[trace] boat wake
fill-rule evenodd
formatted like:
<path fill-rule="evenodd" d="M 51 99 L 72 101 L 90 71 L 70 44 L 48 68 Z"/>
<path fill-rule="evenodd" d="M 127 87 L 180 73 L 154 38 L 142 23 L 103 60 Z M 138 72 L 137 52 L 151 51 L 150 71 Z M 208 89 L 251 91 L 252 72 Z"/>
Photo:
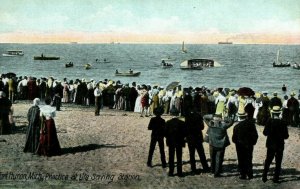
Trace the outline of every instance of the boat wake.
<path fill-rule="evenodd" d="M 222 65 L 219 63 L 215 61 L 214 63 L 214 67 L 223 67 L 225 65 Z"/>

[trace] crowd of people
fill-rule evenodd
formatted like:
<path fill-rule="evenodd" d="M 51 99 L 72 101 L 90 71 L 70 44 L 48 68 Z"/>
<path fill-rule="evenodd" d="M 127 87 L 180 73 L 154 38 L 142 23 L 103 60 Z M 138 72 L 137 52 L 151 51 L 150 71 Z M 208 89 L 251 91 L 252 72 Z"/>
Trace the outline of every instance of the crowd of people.
<path fill-rule="evenodd" d="M 182 164 L 182 152 L 187 142 L 190 158 L 191 174 L 200 174 L 199 170 L 196 168 L 195 153 L 197 150 L 202 167 L 202 172 L 206 173 L 211 172 L 215 178 L 222 176 L 222 166 L 226 147 L 230 145 L 229 137 L 226 130 L 231 127 L 235 121 L 234 118 L 223 118 L 221 114 L 209 114 L 202 117 L 201 113 L 193 109 L 187 109 L 184 115 L 184 120 L 180 119 L 178 115 L 174 115 L 172 119 L 165 121 L 161 116 L 163 113 L 163 109 L 160 107 L 154 109 L 155 117 L 151 118 L 148 126 L 148 130 L 152 130 L 149 153 L 148 155 L 147 166 L 152 168 L 152 158 L 155 148 L 156 143 L 159 143 L 160 155 L 163 169 L 167 166 L 164 148 L 164 138 L 166 138 L 166 145 L 168 146 L 169 160 L 169 176 L 174 176 L 174 159 L 176 153 L 177 165 L 177 176 L 183 177 Z M 253 179 L 253 167 L 252 160 L 254 147 L 258 139 L 258 135 L 253 115 L 256 108 L 250 103 L 244 107 L 245 112 L 239 115 L 239 122 L 234 126 L 232 140 L 235 144 L 238 162 L 238 170 L 240 174 L 240 179 L 244 180 L 249 179 Z M 267 152 L 263 170 L 262 181 L 265 182 L 268 180 L 268 171 L 275 156 L 276 163 L 272 181 L 278 184 L 281 171 L 281 166 L 284 148 L 284 140 L 289 138 L 287 123 L 278 117 L 281 113 L 279 106 L 274 106 L 271 111 L 271 117 L 266 124 L 263 133 L 267 138 L 266 142 Z M 210 168 L 208 164 L 203 146 L 203 142 L 209 143 Z M 208 126 L 204 139 L 202 132 L 204 128 L 204 121 Z"/>
<path fill-rule="evenodd" d="M 100 116 L 100 110 L 104 107 L 112 109 L 136 112 L 142 117 L 155 116 L 150 119 L 149 128 L 152 132 L 147 166 L 152 167 L 152 157 L 156 143 L 158 142 L 161 154 L 162 167 L 166 167 L 167 165 L 164 153 L 164 136 L 169 150 L 169 175 L 174 176 L 174 158 L 175 152 L 177 159 L 177 174 L 182 177 L 182 149 L 187 141 L 190 154 L 191 169 L 196 174 L 195 151 L 197 151 L 204 171 L 211 171 L 217 178 L 222 172 L 222 164 L 226 147 L 230 144 L 226 130 L 236 122 L 240 122 L 235 126 L 232 140 L 236 145 L 237 154 L 241 179 L 252 179 L 252 158 L 253 148 L 258 138 L 255 124 L 265 126 L 264 133 L 267 137 L 267 146 L 268 150 L 264 168 L 263 181 L 267 180 L 268 170 L 274 156 L 276 157 L 276 164 L 274 182 L 278 182 L 284 143 L 284 139 L 288 138 L 287 125 L 299 127 L 299 106 L 300 94 L 296 100 L 296 93 L 292 91 L 289 96 L 284 85 L 282 89 L 284 96 L 282 100 L 277 92 L 273 92 L 273 96 L 269 97 L 267 91 L 258 92 L 250 95 L 241 93 L 234 89 L 225 88 L 209 89 L 205 86 L 184 88 L 180 85 L 169 87 L 154 85 L 139 84 L 135 82 L 123 84 L 119 81 L 107 80 L 99 81 L 82 79 L 70 80 L 66 78 L 61 81 L 53 78 L 17 77 L 13 75 L 2 74 L 0 78 L 0 104 L 1 108 L 0 121 L 0 134 L 8 134 L 12 132 L 13 124 L 13 104 L 19 100 L 33 100 L 33 105 L 28 112 L 28 120 L 29 124 L 26 137 L 26 143 L 24 151 L 48 156 L 59 155 L 61 151 L 56 132 L 54 119 L 56 111 L 60 111 L 60 107 L 65 103 L 72 103 L 83 106 L 95 106 L 95 116 Z M 206 140 L 210 146 L 211 165 L 209 168 L 202 144 Z M 202 132 L 205 122 L 210 128 L 203 139 Z M 165 121 L 160 115 L 173 115 L 172 119 Z M 40 102 L 47 104 L 40 108 Z M 184 116 L 184 121 L 178 118 Z"/>

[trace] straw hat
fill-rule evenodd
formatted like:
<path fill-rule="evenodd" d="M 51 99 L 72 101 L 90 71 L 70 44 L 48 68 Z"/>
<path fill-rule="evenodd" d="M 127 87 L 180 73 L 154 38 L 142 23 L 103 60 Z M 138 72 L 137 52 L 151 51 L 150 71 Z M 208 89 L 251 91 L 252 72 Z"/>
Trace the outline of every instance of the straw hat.
<path fill-rule="evenodd" d="M 238 116 L 241 117 L 246 117 L 246 113 L 244 112 L 242 113 L 238 113 Z"/>
<path fill-rule="evenodd" d="M 281 113 L 281 109 L 280 106 L 273 106 L 272 111 L 271 109 L 271 113 Z"/>
<path fill-rule="evenodd" d="M 293 90 L 290 95 L 291 96 L 295 96 L 296 94 Z"/>

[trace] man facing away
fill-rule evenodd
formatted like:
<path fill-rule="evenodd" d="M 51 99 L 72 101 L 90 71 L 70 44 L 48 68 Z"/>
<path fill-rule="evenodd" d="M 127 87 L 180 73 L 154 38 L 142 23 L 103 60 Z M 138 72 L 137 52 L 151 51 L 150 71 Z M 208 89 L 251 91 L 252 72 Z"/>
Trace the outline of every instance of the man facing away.
<path fill-rule="evenodd" d="M 262 181 L 265 182 L 267 181 L 267 176 L 269 169 L 270 166 L 275 156 L 275 163 L 276 161 L 273 182 L 278 183 L 279 181 L 279 177 L 281 169 L 281 165 L 283 156 L 284 146 L 284 140 L 289 138 L 287 137 L 289 137 L 287 125 L 285 122 L 280 119 L 279 114 L 280 116 L 281 111 L 279 106 L 274 106 L 271 112 L 272 114 L 272 118 L 268 120 L 264 129 L 263 134 L 268 137 L 267 138 L 266 144 L 267 150 L 267 155 L 264 164 L 264 168 L 263 172 Z"/>
<path fill-rule="evenodd" d="M 159 107 L 154 109 L 154 113 L 156 116 L 150 119 L 149 125 L 148 126 L 148 130 L 152 130 L 150 146 L 147 164 L 148 167 L 152 167 L 152 158 L 155 148 L 156 143 L 158 143 L 161 157 L 162 167 L 165 168 L 166 166 L 166 161 L 164 149 L 164 145 L 165 125 L 165 120 L 160 116 L 162 115 L 164 111 L 162 107 Z"/>
<path fill-rule="evenodd" d="M 207 172 L 209 169 L 204 150 L 203 145 L 203 138 L 202 131 L 204 127 L 203 119 L 200 113 L 196 112 L 185 112 L 185 122 L 187 130 L 187 139 L 190 157 L 190 161 L 192 173 L 197 173 L 196 166 L 195 155 L 195 151 L 197 150 L 203 169 L 204 172 Z"/>
<path fill-rule="evenodd" d="M 227 121 L 226 119 L 226 121 L 222 119 L 222 114 L 216 114 L 212 115 L 206 115 L 203 117 L 205 121 L 208 126 L 209 146 L 211 161 L 211 171 L 213 175 L 214 173 L 214 177 L 219 177 L 221 176 L 223 160 L 224 160 L 225 149 L 230 143 L 227 133 L 227 129 L 233 125 L 233 120 Z"/>
<path fill-rule="evenodd" d="M 184 136 L 185 138 L 185 122 L 181 120 L 176 116 L 166 122 L 166 141 L 167 145 L 169 148 L 169 176 L 174 176 L 174 160 L 175 152 L 176 150 L 177 166 L 177 174 L 180 178 L 181 177 L 183 176 L 182 171 L 182 149 L 185 145 Z"/>
<path fill-rule="evenodd" d="M 252 166 L 253 150 L 255 144 L 256 144 L 258 137 L 258 135 L 255 124 L 255 120 L 253 119 L 253 115 L 254 114 L 250 113 L 246 115 L 246 119 L 240 122 L 234 127 L 233 132 L 232 141 L 235 143 L 238 160 L 238 165 L 240 173 L 240 179 L 246 179 L 247 175 L 249 180 L 253 178 L 253 164 Z M 254 107 L 250 104 L 253 110 L 254 112 Z"/>

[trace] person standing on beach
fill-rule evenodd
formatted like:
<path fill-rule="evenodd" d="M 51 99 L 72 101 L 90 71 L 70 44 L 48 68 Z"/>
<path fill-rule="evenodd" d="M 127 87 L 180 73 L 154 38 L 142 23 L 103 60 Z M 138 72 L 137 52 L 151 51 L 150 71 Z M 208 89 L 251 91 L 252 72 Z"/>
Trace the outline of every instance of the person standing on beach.
<path fill-rule="evenodd" d="M 181 177 L 183 176 L 182 171 L 182 148 L 185 147 L 185 140 L 184 142 L 185 134 L 185 122 L 181 120 L 176 116 L 175 115 L 172 119 L 167 121 L 166 124 L 166 142 L 169 149 L 169 171 L 168 175 L 170 176 L 174 176 L 174 164 L 175 152 L 176 150 L 177 166 L 177 174 L 180 178 Z"/>
<path fill-rule="evenodd" d="M 25 146 L 23 151 L 26 152 L 36 153 L 39 144 L 40 132 L 41 121 L 40 118 L 40 107 L 39 109 L 40 100 L 39 98 L 35 98 L 33 101 L 33 106 L 28 110 L 27 117 L 28 122 L 29 122 L 26 134 L 26 139 Z"/>
<path fill-rule="evenodd" d="M 203 119 L 200 113 L 196 112 L 185 112 L 185 122 L 187 130 L 187 139 L 189 151 L 191 168 L 193 174 L 197 173 L 195 157 L 195 151 L 197 150 L 202 166 L 204 172 L 208 172 L 209 168 L 206 158 L 203 146 L 203 138 L 202 131 L 204 127 Z"/>
<path fill-rule="evenodd" d="M 0 134 L 10 134 L 12 129 L 11 130 L 11 126 L 9 122 L 9 115 L 11 111 L 12 105 L 11 101 L 7 98 L 5 93 L 2 91 L 0 91 Z"/>
<path fill-rule="evenodd" d="M 165 125 L 165 120 L 160 116 L 162 115 L 164 111 L 162 107 L 159 107 L 154 109 L 154 114 L 156 117 L 151 118 L 148 126 L 148 130 L 152 130 L 150 146 L 147 164 L 148 167 L 152 167 L 152 158 L 155 148 L 156 143 L 158 142 L 159 146 L 160 154 L 161 158 L 162 166 L 164 169 L 166 166 L 166 161 L 164 149 L 164 145 Z"/>
<path fill-rule="evenodd" d="M 101 99 L 102 93 L 99 87 L 99 82 L 96 86 L 95 91 L 94 89 L 95 103 L 95 116 L 99 116 L 100 114 L 101 103 Z"/>
<path fill-rule="evenodd" d="M 267 150 L 267 155 L 264 164 L 264 168 L 263 172 L 262 181 L 265 182 L 268 180 L 267 177 L 268 171 L 273 159 L 274 159 L 275 156 L 275 169 L 273 178 L 273 182 L 278 183 L 281 170 L 281 165 L 283 156 L 284 146 L 284 140 L 289 138 L 287 137 L 289 137 L 287 125 L 284 121 L 280 119 L 280 117 L 281 111 L 279 106 L 274 106 L 272 110 L 271 109 L 272 117 L 272 118 L 268 120 L 264 129 L 263 132 L 264 135 L 267 136 L 266 144 Z"/>
<path fill-rule="evenodd" d="M 287 106 L 289 110 L 289 123 L 292 124 L 290 125 L 295 127 L 299 126 L 300 122 L 299 124 L 299 102 L 294 96 L 296 95 L 295 92 L 291 92 L 290 96 L 291 96 L 289 100 L 288 98 L 287 105 Z"/>
<path fill-rule="evenodd" d="M 46 105 L 41 108 L 40 111 L 41 120 L 40 139 L 40 143 L 38 147 L 37 152 L 39 155 L 48 156 L 52 156 L 59 155 L 61 154 L 61 150 L 60 145 L 58 140 L 56 128 L 54 118 L 56 114 L 55 108 L 54 108 L 50 106 L 51 102 L 51 98 L 47 97 L 46 96 L 45 103 Z"/>
<path fill-rule="evenodd" d="M 224 160 L 225 148 L 230 145 L 229 137 L 228 137 L 227 133 L 227 129 L 233 125 L 233 120 L 228 121 L 224 121 L 222 118 L 222 114 L 216 114 L 212 115 L 206 115 L 203 117 L 205 121 L 208 126 L 209 127 L 207 132 L 208 134 L 208 140 L 210 153 L 211 161 L 211 170 L 214 175 L 214 177 L 219 177 L 221 176 L 223 160 Z"/>
<path fill-rule="evenodd" d="M 141 113 L 140 117 L 143 117 L 145 111 L 145 116 L 148 117 L 149 100 L 149 94 L 147 90 L 147 86 L 145 85 L 143 85 L 141 93 Z"/>
<path fill-rule="evenodd" d="M 256 129 L 255 122 L 253 116 L 254 108 L 252 104 L 248 104 L 247 107 L 251 107 L 251 112 L 246 114 L 246 119 L 240 122 L 234 127 L 233 132 L 232 141 L 235 143 L 238 160 L 238 165 L 240 173 L 240 177 L 239 178 L 245 180 L 247 175 L 249 180 L 253 178 L 253 167 L 252 162 L 254 145 L 256 144 L 258 138 L 258 134 Z"/>

